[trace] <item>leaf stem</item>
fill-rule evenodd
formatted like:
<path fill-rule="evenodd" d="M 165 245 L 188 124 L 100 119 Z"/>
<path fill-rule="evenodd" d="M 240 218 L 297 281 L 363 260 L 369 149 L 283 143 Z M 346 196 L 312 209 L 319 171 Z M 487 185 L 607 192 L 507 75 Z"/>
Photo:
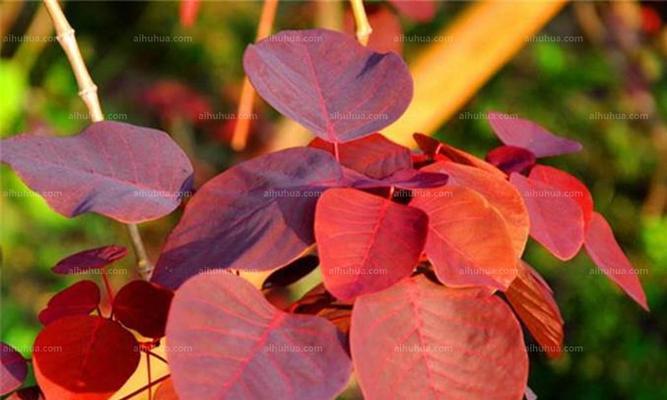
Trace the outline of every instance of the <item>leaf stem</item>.
<path fill-rule="evenodd" d="M 340 164 L 340 157 L 339 146 L 338 142 L 335 142 L 333 143 L 334 147 L 334 154 L 336 159 Z"/>
<path fill-rule="evenodd" d="M 105 268 L 102 268 L 102 277 L 103 281 L 107 294 L 110 304 L 113 305 L 114 295 L 108 277 L 107 272 Z"/>
<path fill-rule="evenodd" d="M 363 4 L 363 0 L 350 0 L 351 5 L 355 21 L 356 27 L 356 33 L 357 39 L 359 43 L 365 46 L 367 45 L 370 35 L 373 31 L 368 20 Z"/>
<path fill-rule="evenodd" d="M 147 369 L 148 385 L 148 400 L 152 400 L 153 397 L 152 392 L 152 388 L 151 383 L 152 379 L 151 370 L 151 359 L 150 355 L 147 351 L 146 354 Z"/>
<path fill-rule="evenodd" d="M 96 122 L 104 120 L 104 115 L 101 108 L 97 92 L 97 87 L 93 81 L 86 66 L 82 56 L 75 36 L 75 32 L 67 20 L 57 0 L 43 0 L 52 21 L 57 35 L 56 37 L 64 51 L 68 59 L 78 85 L 79 91 L 79 95 L 87 107 L 90 118 L 92 122 Z M 136 224 L 128 224 L 127 226 L 131 237 L 134 249 L 138 262 L 139 271 L 142 276 L 147 279 L 150 275 L 151 268 L 138 228 Z"/>
<path fill-rule="evenodd" d="M 247 143 L 252 114 L 255 92 L 248 78 L 245 77 L 243 83 L 235 125 L 231 143 L 232 148 L 237 151 L 245 150 Z M 256 42 L 270 35 L 277 10 L 278 0 L 265 0 L 262 9 L 256 37 Z"/>

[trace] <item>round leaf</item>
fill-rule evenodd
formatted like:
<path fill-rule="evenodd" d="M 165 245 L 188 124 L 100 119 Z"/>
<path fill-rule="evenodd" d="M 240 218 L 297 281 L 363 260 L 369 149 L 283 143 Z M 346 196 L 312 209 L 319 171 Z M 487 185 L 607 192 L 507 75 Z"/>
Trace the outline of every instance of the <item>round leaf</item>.
<path fill-rule="evenodd" d="M 117 320 L 127 327 L 135 330 L 145 337 L 158 338 L 164 336 L 167 317 L 169 309 L 173 296 L 172 291 L 142 280 L 136 280 L 124 285 L 114 298 L 113 307 L 113 314 Z"/>

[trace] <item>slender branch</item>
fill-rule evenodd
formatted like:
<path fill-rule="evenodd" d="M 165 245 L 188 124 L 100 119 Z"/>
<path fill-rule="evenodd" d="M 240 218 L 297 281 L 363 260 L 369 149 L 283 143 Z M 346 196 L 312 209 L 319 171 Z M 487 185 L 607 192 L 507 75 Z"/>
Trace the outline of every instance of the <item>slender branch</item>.
<path fill-rule="evenodd" d="M 128 400 L 148 389 L 164 381 L 170 377 L 170 374 L 168 374 L 164 376 L 151 382 L 150 384 L 136 390 L 118 400 Z"/>
<path fill-rule="evenodd" d="M 57 35 L 57 39 L 64 51 L 68 59 L 77 82 L 79 90 L 79 94 L 86 106 L 92 122 L 96 122 L 104 120 L 104 115 L 102 112 L 97 92 L 97 87 L 93 81 L 84 62 L 77 42 L 75 36 L 75 32 L 67 20 L 57 0 L 43 0 L 54 26 Z M 145 278 L 149 277 L 151 268 L 146 251 L 136 223 L 127 225 L 137 259 L 140 274 Z"/>
<path fill-rule="evenodd" d="M 236 122 L 231 142 L 232 148 L 237 151 L 241 151 L 246 147 L 247 143 L 250 126 L 250 122 L 252 119 L 252 114 L 255 92 L 248 78 L 245 77 L 243 83 L 239 106 L 236 118 Z M 278 0 L 265 0 L 263 6 L 257 31 L 256 42 L 270 35 L 277 10 Z"/>
<path fill-rule="evenodd" d="M 370 36 L 373 30 L 368 20 L 363 4 L 363 0 L 350 0 L 354 17 L 355 19 L 357 40 L 363 45 L 367 45 Z"/>

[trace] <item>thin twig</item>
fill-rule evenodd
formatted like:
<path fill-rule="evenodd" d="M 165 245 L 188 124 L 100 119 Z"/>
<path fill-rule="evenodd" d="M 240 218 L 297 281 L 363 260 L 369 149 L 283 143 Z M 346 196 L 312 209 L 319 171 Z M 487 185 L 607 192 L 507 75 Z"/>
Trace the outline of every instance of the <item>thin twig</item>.
<path fill-rule="evenodd" d="M 362 45 L 366 46 L 368 42 L 370 36 L 373 31 L 368 20 L 363 4 L 363 0 L 350 0 L 355 21 L 356 27 L 356 33 L 357 39 Z"/>
<path fill-rule="evenodd" d="M 235 125 L 231 143 L 232 148 L 237 151 L 244 150 L 247 144 L 252 115 L 255 92 L 248 78 L 245 77 L 243 83 Z M 263 6 L 257 31 L 256 41 L 261 40 L 270 35 L 277 10 L 278 0 L 265 0 Z"/>
<path fill-rule="evenodd" d="M 43 0 L 48 11 L 57 34 L 57 39 L 64 51 L 68 59 L 77 82 L 79 90 L 79 94 L 86 106 L 92 122 L 96 122 L 104 120 L 104 115 L 102 112 L 97 92 L 97 87 L 93 81 L 84 62 L 77 42 L 75 36 L 75 32 L 67 20 L 57 0 Z M 136 224 L 129 224 L 127 225 L 137 259 L 140 274 L 145 278 L 149 278 L 152 267 L 149 262 L 145 248 Z"/>

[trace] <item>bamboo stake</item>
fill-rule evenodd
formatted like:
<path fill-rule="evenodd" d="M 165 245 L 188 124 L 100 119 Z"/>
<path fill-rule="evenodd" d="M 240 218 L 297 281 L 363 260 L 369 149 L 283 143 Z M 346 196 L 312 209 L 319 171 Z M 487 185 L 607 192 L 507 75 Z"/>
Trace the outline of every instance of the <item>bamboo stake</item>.
<path fill-rule="evenodd" d="M 243 83 L 239 106 L 236 118 L 236 122 L 231 142 L 232 149 L 238 151 L 244 150 L 247 144 L 253 107 L 255 92 L 248 78 L 245 77 Z M 265 0 L 261 14 L 256 37 L 256 42 L 270 35 L 273 25 L 277 8 L 278 0 Z"/>
<path fill-rule="evenodd" d="M 77 42 L 75 36 L 75 32 L 67 20 L 57 0 L 44 0 L 44 3 L 50 16 L 57 35 L 56 37 L 64 51 L 68 59 L 76 79 L 79 90 L 79 95 L 87 107 L 90 118 L 92 122 L 96 122 L 104 120 L 104 118 L 97 93 L 97 87 L 93 81 L 84 62 Z M 143 278 L 148 279 L 152 270 L 137 224 L 127 224 L 128 229 L 133 246 L 138 265 L 139 272 Z"/>

